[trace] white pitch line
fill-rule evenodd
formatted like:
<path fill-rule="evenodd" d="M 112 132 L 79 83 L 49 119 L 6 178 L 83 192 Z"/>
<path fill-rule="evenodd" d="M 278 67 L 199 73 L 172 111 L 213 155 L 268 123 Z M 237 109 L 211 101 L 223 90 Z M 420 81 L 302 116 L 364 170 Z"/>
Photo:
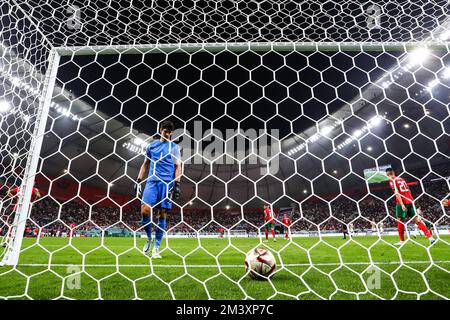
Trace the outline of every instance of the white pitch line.
<path fill-rule="evenodd" d="M 77 264 L 19 264 L 18 267 L 67 267 L 71 266 L 80 267 L 84 266 L 85 268 L 98 267 L 112 267 L 116 268 L 117 266 L 121 267 L 150 267 L 150 264 L 123 264 L 119 265 L 113 264 L 83 264 L 85 265 Z M 281 266 L 288 267 L 323 266 L 355 265 L 371 265 L 367 262 L 351 262 L 342 264 L 338 263 L 328 263 L 306 264 L 308 263 L 300 264 L 284 264 Z M 156 265 L 154 263 L 153 267 L 160 268 L 218 268 L 218 265 L 164 265 L 160 264 Z M 402 262 L 392 261 L 390 262 L 378 262 L 372 263 L 375 265 L 398 265 Z M 402 264 L 430 264 L 430 261 L 407 261 Z M 220 265 L 221 268 L 241 268 L 245 265 Z M 450 260 L 445 260 L 443 261 L 434 261 L 433 264 L 449 264 Z"/>

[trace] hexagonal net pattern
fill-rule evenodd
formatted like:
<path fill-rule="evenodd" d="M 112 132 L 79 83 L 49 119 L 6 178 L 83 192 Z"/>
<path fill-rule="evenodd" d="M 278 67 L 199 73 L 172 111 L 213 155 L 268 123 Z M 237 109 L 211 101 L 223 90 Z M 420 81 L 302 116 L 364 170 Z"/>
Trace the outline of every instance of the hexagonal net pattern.
<path fill-rule="evenodd" d="M 99 2 L 80 11 L 77 2 L 67 8 L 54 1 L 13 1 L 2 5 L 2 40 L 0 102 L 1 173 L 0 235 L 1 239 L 0 298 L 61 299 L 414 299 L 430 298 L 449 299 L 450 267 L 449 165 L 450 151 L 450 49 L 445 40 L 446 6 L 438 1 L 418 9 L 413 4 L 358 6 L 353 1 L 316 2 L 193 1 L 190 5 L 156 1 L 146 8 L 138 0 L 130 5 Z M 276 269 L 259 280 L 252 279 L 244 265 L 247 252 L 259 247 L 270 251 L 275 257 Z M 170 144 L 161 137 L 161 126 L 169 120 L 174 124 Z M 176 198 L 173 183 L 180 177 L 180 196 Z M 265 204 L 273 217 L 273 225 L 265 217 Z M 168 144 L 180 153 L 157 149 Z M 397 177 L 387 176 L 386 168 L 393 168 Z M 159 168 L 171 171 L 165 179 Z M 143 197 L 135 189 L 144 188 Z"/>

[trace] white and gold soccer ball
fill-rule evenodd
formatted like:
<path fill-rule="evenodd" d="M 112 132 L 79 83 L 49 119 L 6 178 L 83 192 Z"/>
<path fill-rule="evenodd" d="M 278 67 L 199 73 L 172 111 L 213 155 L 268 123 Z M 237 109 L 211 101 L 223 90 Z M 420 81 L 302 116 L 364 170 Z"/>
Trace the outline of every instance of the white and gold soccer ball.
<path fill-rule="evenodd" d="M 276 261 L 274 256 L 271 252 L 264 248 L 256 248 L 251 250 L 246 254 L 245 263 L 246 272 L 250 271 L 249 276 L 254 279 L 265 279 L 269 277 L 275 271 L 276 267 Z"/>

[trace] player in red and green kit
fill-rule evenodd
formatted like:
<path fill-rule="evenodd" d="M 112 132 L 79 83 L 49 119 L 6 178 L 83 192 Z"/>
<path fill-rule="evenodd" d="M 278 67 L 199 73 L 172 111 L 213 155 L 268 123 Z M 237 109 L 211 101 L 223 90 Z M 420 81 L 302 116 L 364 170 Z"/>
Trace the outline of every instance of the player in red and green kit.
<path fill-rule="evenodd" d="M 17 210 L 20 199 L 20 195 L 21 189 L 17 186 L 8 191 L 7 196 L 8 197 L 16 201 L 13 208 L 12 213 L 17 214 Z M 37 186 L 33 186 L 31 196 L 31 198 L 30 202 L 32 203 L 40 198 L 41 196 L 40 192 Z M 6 241 L 9 241 L 11 238 L 14 226 L 15 225 L 11 225 L 10 227 L 6 229 L 5 235 Z M 6 247 L 6 242 L 1 246 Z"/>
<path fill-rule="evenodd" d="M 266 204 L 264 205 L 265 225 L 265 238 L 266 238 L 265 242 L 269 241 L 268 240 L 268 233 L 270 229 L 271 231 L 271 233 L 273 237 L 274 242 L 276 242 L 276 238 L 275 231 L 274 226 L 275 228 L 275 222 L 273 213 L 268 204 Z"/>
<path fill-rule="evenodd" d="M 285 234 L 285 238 L 287 241 L 290 237 L 289 236 L 289 226 L 291 225 L 291 221 L 290 218 L 288 218 L 286 214 L 284 214 L 282 219 L 282 223 L 284 230 Z"/>
<path fill-rule="evenodd" d="M 417 216 L 414 205 L 414 199 L 407 184 L 405 180 L 399 177 L 396 177 L 395 172 L 392 168 L 386 168 L 386 174 L 390 179 L 389 183 L 391 188 L 396 196 L 396 212 L 397 224 L 400 241 L 395 245 L 402 245 L 404 242 L 404 222 L 408 220 L 407 218 L 413 218 L 415 222 L 420 229 L 429 240 L 432 245 L 435 241 L 430 230 L 426 227 L 422 220 Z"/>

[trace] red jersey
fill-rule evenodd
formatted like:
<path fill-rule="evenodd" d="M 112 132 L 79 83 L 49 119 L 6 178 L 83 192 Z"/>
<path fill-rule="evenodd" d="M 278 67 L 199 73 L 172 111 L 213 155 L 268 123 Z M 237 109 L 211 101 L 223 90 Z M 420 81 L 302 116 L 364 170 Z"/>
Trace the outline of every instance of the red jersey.
<path fill-rule="evenodd" d="M 35 201 L 39 192 L 40 191 L 36 188 L 34 187 L 32 188 L 31 201 Z M 13 187 L 12 193 L 14 193 L 17 198 L 17 203 L 19 199 L 18 195 L 20 191 L 20 189 L 19 187 L 15 187 L 14 189 Z"/>
<path fill-rule="evenodd" d="M 14 189 L 13 187 L 12 194 L 13 192 L 16 198 L 16 202 L 13 209 L 15 212 L 18 206 L 19 200 L 19 195 L 20 189 L 19 187 L 15 187 Z M 39 192 L 39 190 L 37 188 L 33 187 L 30 201 L 32 202 L 36 200 L 37 199 L 37 195 Z"/>
<path fill-rule="evenodd" d="M 274 223 L 274 217 L 272 211 L 271 212 L 270 208 L 265 208 L 264 210 L 265 218 L 265 222 Z"/>
<path fill-rule="evenodd" d="M 282 219 L 282 224 L 286 227 L 290 226 L 291 221 L 290 220 L 288 217 Z"/>
<path fill-rule="evenodd" d="M 402 200 L 404 205 L 405 204 L 412 204 L 414 200 L 414 199 L 406 182 L 403 178 L 396 177 L 396 178 L 389 181 L 390 186 L 393 191 L 401 195 Z M 399 202 L 397 198 L 396 199 L 396 203 L 399 204 Z"/>

